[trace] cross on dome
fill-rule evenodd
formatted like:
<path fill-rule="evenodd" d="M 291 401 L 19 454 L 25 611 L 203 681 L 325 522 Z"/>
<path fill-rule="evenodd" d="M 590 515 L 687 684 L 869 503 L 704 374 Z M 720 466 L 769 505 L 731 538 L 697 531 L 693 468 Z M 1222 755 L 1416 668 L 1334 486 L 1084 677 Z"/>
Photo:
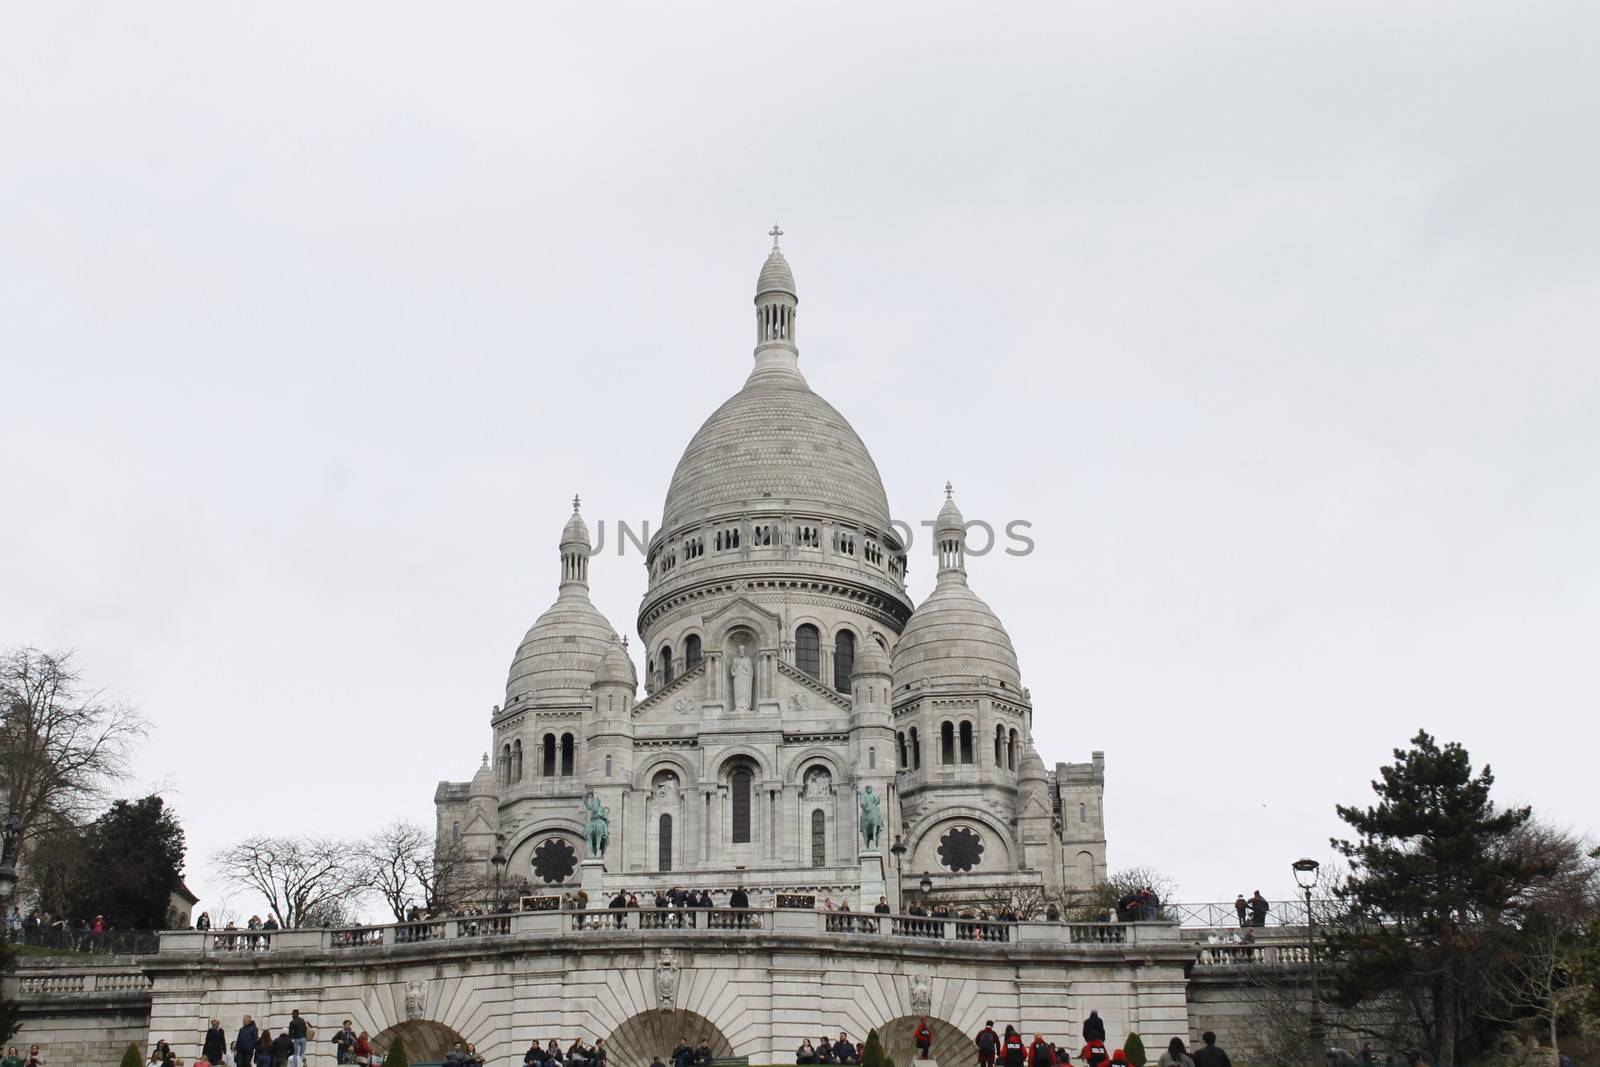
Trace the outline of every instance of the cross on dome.
<path fill-rule="evenodd" d="M 779 250 L 779 238 L 785 233 L 781 229 L 776 221 L 773 227 L 767 234 L 773 238 L 773 251 Z"/>
<path fill-rule="evenodd" d="M 578 513 L 580 508 L 580 498 L 576 493 L 573 498 L 573 509 L 574 513 Z"/>
<path fill-rule="evenodd" d="M 953 500 L 953 485 L 948 479 L 945 487 L 946 499 L 949 500 Z"/>

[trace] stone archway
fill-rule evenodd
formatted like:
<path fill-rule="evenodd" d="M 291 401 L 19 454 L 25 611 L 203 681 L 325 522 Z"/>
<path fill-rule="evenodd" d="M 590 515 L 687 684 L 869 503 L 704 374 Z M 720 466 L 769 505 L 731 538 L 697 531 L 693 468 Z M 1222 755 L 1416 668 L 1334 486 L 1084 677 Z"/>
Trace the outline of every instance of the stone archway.
<path fill-rule="evenodd" d="M 934 1036 L 930 1056 L 941 1067 L 963 1067 L 976 1063 L 974 1036 L 964 1033 L 957 1025 L 931 1015 L 927 1023 Z M 895 1067 L 914 1067 L 915 1048 L 914 1035 L 922 1016 L 905 1015 L 880 1025 L 876 1029 L 889 1063 Z"/>
<path fill-rule="evenodd" d="M 408 1059 L 413 1063 L 440 1063 L 455 1042 L 465 1043 L 465 1039 L 457 1032 L 443 1024 L 428 1020 L 412 1020 L 392 1026 L 369 1038 L 375 1053 L 386 1056 L 396 1037 L 403 1037 Z"/>
<path fill-rule="evenodd" d="M 671 1053 L 681 1037 L 696 1047 L 704 1038 L 717 1058 L 733 1057 L 731 1042 L 710 1020 L 692 1011 L 652 1009 L 632 1016 L 605 1038 L 607 1047 L 607 1067 L 648 1067 L 654 1057 L 659 1056 L 665 1062 L 670 1062 Z"/>

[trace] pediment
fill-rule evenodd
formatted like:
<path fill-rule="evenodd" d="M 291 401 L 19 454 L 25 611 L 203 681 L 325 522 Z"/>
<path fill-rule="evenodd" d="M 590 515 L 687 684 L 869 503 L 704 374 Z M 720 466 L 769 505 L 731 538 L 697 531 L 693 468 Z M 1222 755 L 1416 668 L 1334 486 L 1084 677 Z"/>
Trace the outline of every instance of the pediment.
<path fill-rule="evenodd" d="M 846 711 L 853 709 L 853 703 L 847 696 L 836 692 L 802 671 L 779 659 L 777 663 L 779 676 L 794 685 L 815 695 Z"/>
<path fill-rule="evenodd" d="M 708 671 L 707 661 L 703 661 L 668 685 L 659 689 L 634 705 L 632 718 L 641 719 L 657 708 L 672 708 L 677 701 L 684 698 L 693 699 L 696 710 L 703 698 Z"/>
<path fill-rule="evenodd" d="M 781 616 L 759 605 L 747 596 L 742 594 L 736 596 L 725 602 L 714 610 L 703 615 L 703 620 L 708 626 L 716 620 L 735 612 L 764 621 L 777 630 L 782 631 L 782 620 Z"/>

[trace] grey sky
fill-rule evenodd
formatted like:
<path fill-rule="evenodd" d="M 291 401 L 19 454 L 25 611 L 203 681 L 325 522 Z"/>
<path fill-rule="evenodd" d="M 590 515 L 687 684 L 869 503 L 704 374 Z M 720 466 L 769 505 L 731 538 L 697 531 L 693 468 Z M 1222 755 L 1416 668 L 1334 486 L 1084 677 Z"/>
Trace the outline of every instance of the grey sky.
<path fill-rule="evenodd" d="M 576 490 L 590 519 L 656 521 L 681 448 L 750 368 L 752 289 L 776 215 L 799 287 L 801 368 L 874 451 L 898 518 L 931 519 L 948 477 L 968 517 L 1032 521 L 1036 553 L 974 561 L 971 580 L 1014 635 L 1046 763 L 1107 751 L 1110 864 L 1160 866 L 1192 901 L 1288 890 L 1290 859 L 1326 855 L 1335 801 L 1362 801 L 1376 766 L 1420 724 L 1494 762 L 1504 801 L 1531 801 L 1558 822 L 1589 826 L 1600 645 L 1599 190 L 1600 9 L 1591 4 L 936 5 L 26 5 L 0 15 L 0 491 L 0 642 L 77 648 L 95 680 L 140 703 L 157 727 L 138 764 L 141 784 L 165 783 L 190 832 L 190 884 L 213 901 L 209 853 L 250 830 L 360 835 L 397 814 L 429 822 L 434 783 L 472 774 L 519 637 L 556 594 L 556 539 Z M 645 585 L 641 560 L 608 556 L 593 563 L 594 602 L 626 633 Z M 913 557 L 913 593 L 926 595 L 933 567 Z"/>

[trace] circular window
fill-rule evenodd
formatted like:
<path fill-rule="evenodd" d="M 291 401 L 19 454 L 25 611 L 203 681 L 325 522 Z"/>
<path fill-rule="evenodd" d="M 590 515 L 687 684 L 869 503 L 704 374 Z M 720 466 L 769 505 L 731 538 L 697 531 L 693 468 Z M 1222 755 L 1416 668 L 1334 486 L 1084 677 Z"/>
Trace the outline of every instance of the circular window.
<path fill-rule="evenodd" d="M 534 850 L 532 864 L 534 875 L 547 884 L 561 883 L 570 879 L 577 867 L 577 855 L 574 846 L 563 838 L 551 837 L 540 843 Z"/>
<path fill-rule="evenodd" d="M 981 864 L 981 856 L 985 848 L 981 835 L 969 827 L 959 826 L 947 832 L 940 840 L 937 852 L 940 863 L 951 871 L 960 872 L 968 871 Z"/>

